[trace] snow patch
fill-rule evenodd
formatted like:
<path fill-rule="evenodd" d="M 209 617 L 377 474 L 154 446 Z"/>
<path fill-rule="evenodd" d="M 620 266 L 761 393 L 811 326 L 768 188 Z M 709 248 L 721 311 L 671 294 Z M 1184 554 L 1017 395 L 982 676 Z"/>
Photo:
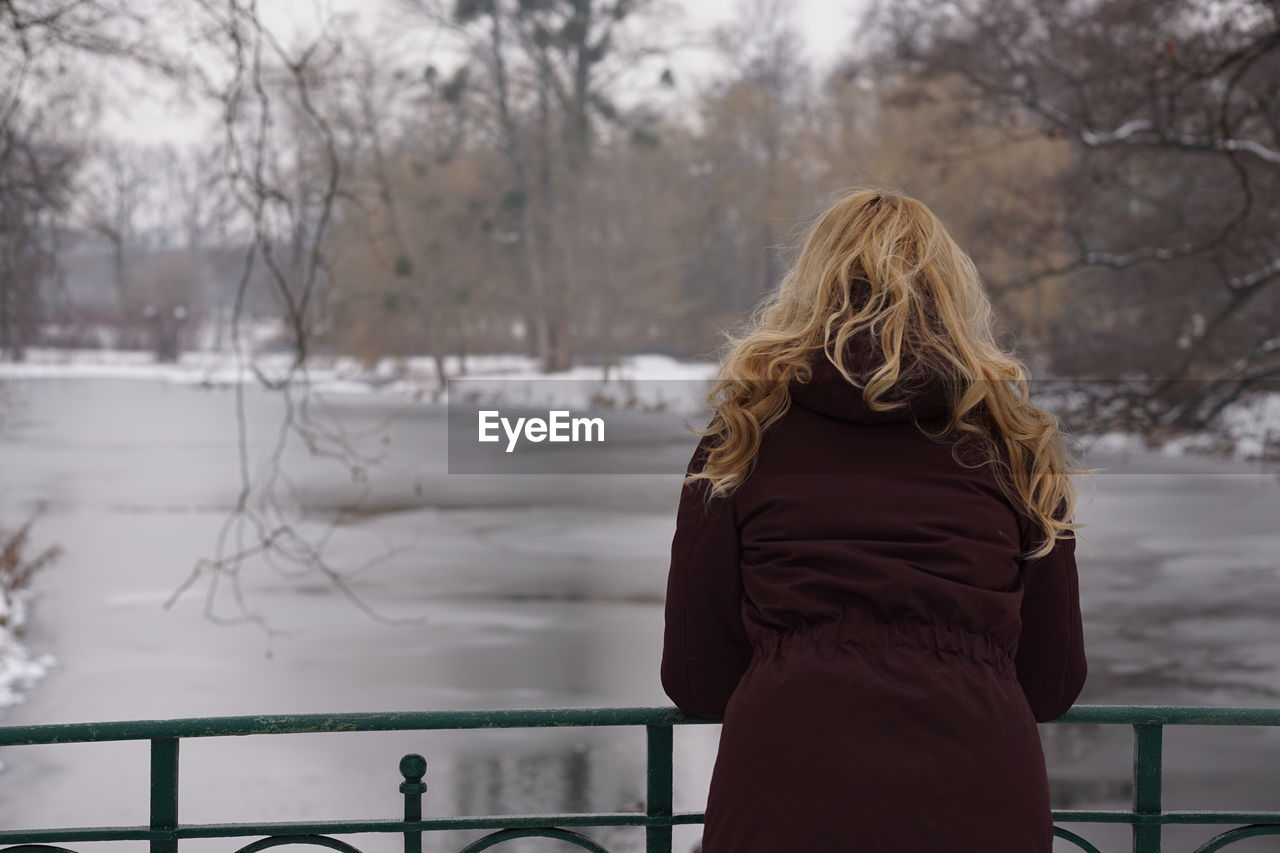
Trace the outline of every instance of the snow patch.
<path fill-rule="evenodd" d="M 703 381 L 711 377 L 717 365 L 706 362 L 684 362 L 661 354 L 642 354 L 624 358 L 606 374 L 601 366 L 577 366 L 561 372 L 541 373 L 537 360 L 520 354 L 472 355 L 464 361 L 453 355 L 443 361 L 447 378 L 466 380 L 467 395 L 493 396 L 509 404 L 551 405 L 582 409 L 588 407 L 695 410 L 702 406 Z M 31 348 L 22 362 L 0 362 L 0 378 L 19 379 L 66 378 L 120 378 L 149 380 L 206 387 L 219 387 L 258 382 L 254 369 L 271 381 L 287 377 L 292 362 L 289 353 L 265 353 L 251 358 L 253 370 L 229 352 L 189 351 L 173 364 L 157 363 L 151 353 L 138 351 Z M 380 360 L 370 368 L 349 357 L 313 356 L 305 371 L 294 374 L 294 381 L 320 393 L 352 395 L 378 393 L 447 403 L 447 387 L 440 382 L 435 359 L 423 356 Z"/>
<path fill-rule="evenodd" d="M 457 385 L 470 401 L 580 410 L 606 408 L 674 411 L 683 414 L 704 410 L 707 386 L 717 367 L 711 362 L 677 360 L 665 355 L 649 353 L 624 357 L 606 373 L 601 366 L 576 366 L 566 371 L 542 373 L 537 359 L 517 354 L 449 356 L 442 361 L 446 377 L 465 381 Z M 185 352 L 176 364 L 157 364 L 151 352 L 123 350 L 31 348 L 24 362 L 0 362 L 0 378 L 102 377 L 147 379 L 207 387 L 258 382 L 255 373 L 232 352 L 207 350 Z M 1167 456 L 1208 453 L 1250 462 L 1274 456 L 1280 443 L 1280 393 L 1259 393 L 1227 406 L 1210 429 L 1197 434 L 1169 437 L 1153 447 L 1150 438 L 1138 433 L 1077 434 L 1093 449 L 1118 452 L 1154 452 Z M 387 394 L 420 401 L 447 402 L 447 385 L 440 383 L 436 359 L 426 356 L 382 359 L 370 367 L 350 357 L 317 355 L 293 380 L 315 391 L 338 395 Z M 289 374 L 292 356 L 285 352 L 264 352 L 251 357 L 253 368 L 269 379 L 278 380 Z M 1067 389 L 1048 392 L 1039 404 L 1067 414 L 1086 402 L 1082 391 Z"/>
<path fill-rule="evenodd" d="M 501 369 L 459 377 L 450 390 L 471 402 L 520 405 L 538 408 L 558 407 L 579 411 L 597 409 L 622 409 L 692 413 L 704 408 L 708 383 L 718 366 L 708 362 L 685 362 L 655 353 L 630 356 L 610 369 L 607 380 L 599 366 L 581 366 L 558 372 L 540 373 L 533 364 L 525 369 Z M 441 399 L 448 401 L 448 392 Z"/>
<path fill-rule="evenodd" d="M 26 621 L 31 594 L 29 590 L 10 591 L 0 588 L 0 710 L 23 702 L 23 693 L 32 687 L 57 664 L 51 655 L 34 656 L 19 639 Z M 5 767 L 0 761 L 0 771 Z"/>

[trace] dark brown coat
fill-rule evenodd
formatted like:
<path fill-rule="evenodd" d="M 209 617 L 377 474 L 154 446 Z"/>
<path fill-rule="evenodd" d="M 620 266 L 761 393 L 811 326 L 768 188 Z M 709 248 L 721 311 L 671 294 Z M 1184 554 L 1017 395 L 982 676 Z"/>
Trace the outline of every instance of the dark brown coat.
<path fill-rule="evenodd" d="M 1000 490 L 992 465 L 967 470 L 952 458 L 950 446 L 924 437 L 910 418 L 932 427 L 947 416 L 947 397 L 939 385 L 914 394 L 909 413 L 874 413 L 825 360 L 820 360 L 813 382 L 792 387 L 793 408 L 765 436 L 755 471 L 732 497 L 702 506 L 706 480 L 683 487 L 667 590 L 661 682 L 676 706 L 694 715 L 724 719 L 706 807 L 703 853 L 846 853 L 1051 853 L 1052 829 L 1046 770 L 1037 724 L 1061 716 L 1079 696 L 1087 674 L 1073 540 L 1060 540 L 1048 557 L 1019 561 L 1043 536 Z M 855 365 L 868 365 L 865 345 L 850 349 Z M 690 471 L 702 465 L 702 444 L 691 459 Z"/>

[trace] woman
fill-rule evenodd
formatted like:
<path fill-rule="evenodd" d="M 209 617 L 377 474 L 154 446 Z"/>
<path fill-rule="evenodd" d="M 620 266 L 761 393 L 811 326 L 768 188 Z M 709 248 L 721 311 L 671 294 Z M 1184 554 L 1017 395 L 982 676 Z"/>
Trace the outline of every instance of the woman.
<path fill-rule="evenodd" d="M 693 456 L 679 506 L 667 592 L 661 678 L 665 692 L 684 712 L 723 721 L 705 815 L 703 853 L 943 853 L 1050 853 L 1053 833 L 1045 763 L 1036 723 L 1061 717 L 1079 695 L 1087 674 L 1074 552 L 1075 468 L 1055 417 L 1030 403 L 1024 366 L 994 342 L 990 301 L 971 261 L 922 202 L 901 194 L 862 188 L 842 195 L 809 228 L 794 266 L 758 311 L 748 333 L 732 341 L 709 398 L 715 413 Z"/>

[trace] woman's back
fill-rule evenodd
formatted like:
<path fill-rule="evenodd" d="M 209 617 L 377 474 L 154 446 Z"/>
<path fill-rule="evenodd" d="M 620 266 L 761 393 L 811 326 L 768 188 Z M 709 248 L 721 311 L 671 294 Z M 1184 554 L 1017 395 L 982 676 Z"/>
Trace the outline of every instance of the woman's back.
<path fill-rule="evenodd" d="M 914 422 L 936 431 L 951 414 L 945 389 L 930 385 L 903 410 L 870 412 L 857 389 L 820 363 L 811 382 L 792 387 L 790 412 L 765 436 L 752 477 L 731 497 L 741 544 L 741 569 L 747 600 L 745 623 L 755 643 L 777 643 L 778 636 L 797 631 L 831 635 L 842 614 L 857 609 L 858 620 L 843 631 L 866 634 L 880 627 L 866 625 L 868 619 L 891 623 L 897 643 L 913 639 L 898 623 L 911 623 L 930 643 L 945 641 L 999 663 L 1014 656 L 1019 630 L 1019 554 L 1024 552 L 1019 515 L 1000 488 L 991 465 L 967 468 L 954 458 L 950 444 L 928 438 Z"/>
<path fill-rule="evenodd" d="M 790 850 L 889 853 L 1051 852 L 1052 830 L 1047 775 L 1036 723 L 1060 717 L 1078 697 L 1087 676 L 1073 538 L 1058 538 L 1050 551 L 1033 556 L 1047 532 L 1069 527 L 1074 500 L 1054 420 L 1007 387 L 1025 378 L 1017 361 L 992 343 L 984 294 L 960 252 L 918 201 L 868 191 L 848 196 L 820 217 L 775 301 L 726 359 L 716 390 L 717 414 L 691 458 L 672 543 L 661 676 L 667 695 L 689 714 L 724 719 L 706 810 L 703 853 L 763 853 Z M 873 410 L 866 397 L 905 404 L 889 411 Z M 833 364 L 832 357 L 867 386 L 867 396 Z M 958 441 L 965 430 L 990 438 L 989 443 Z M 1014 497 L 1002 477 L 1016 470 Z M 995 449 L 987 462 L 972 449 Z"/>

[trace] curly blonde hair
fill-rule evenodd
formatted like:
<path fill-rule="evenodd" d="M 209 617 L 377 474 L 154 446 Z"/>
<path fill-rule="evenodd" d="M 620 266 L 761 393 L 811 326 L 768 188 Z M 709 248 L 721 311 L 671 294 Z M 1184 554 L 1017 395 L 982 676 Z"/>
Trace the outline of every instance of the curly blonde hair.
<path fill-rule="evenodd" d="M 715 416 L 703 431 L 706 452 L 702 466 L 685 481 L 709 480 L 708 498 L 727 497 L 745 481 L 755 464 L 763 433 L 790 409 L 789 382 L 810 380 L 814 355 L 822 352 L 853 385 L 858 385 L 844 362 L 845 344 L 866 329 L 883 350 L 884 364 L 869 377 L 862 392 L 869 409 L 882 412 L 906 404 L 882 402 L 884 394 L 922 372 L 943 376 L 954 391 L 952 414 L 940 433 L 925 433 L 936 439 L 954 437 L 953 458 L 967 447 L 979 448 L 980 464 L 995 464 L 1003 490 L 1045 531 L 1045 541 L 1023 559 L 1047 556 L 1057 540 L 1081 526 L 1073 522 L 1078 497 L 1069 475 L 1096 471 L 1079 467 L 1067 449 L 1058 417 L 1030 402 L 1027 371 L 1019 358 L 997 346 L 993 330 L 993 310 L 977 267 L 923 202 L 886 189 L 860 187 L 843 191 L 805 230 L 797 258 L 780 283 L 757 307 L 744 333 L 728 336 L 722 361 L 707 398 Z"/>

